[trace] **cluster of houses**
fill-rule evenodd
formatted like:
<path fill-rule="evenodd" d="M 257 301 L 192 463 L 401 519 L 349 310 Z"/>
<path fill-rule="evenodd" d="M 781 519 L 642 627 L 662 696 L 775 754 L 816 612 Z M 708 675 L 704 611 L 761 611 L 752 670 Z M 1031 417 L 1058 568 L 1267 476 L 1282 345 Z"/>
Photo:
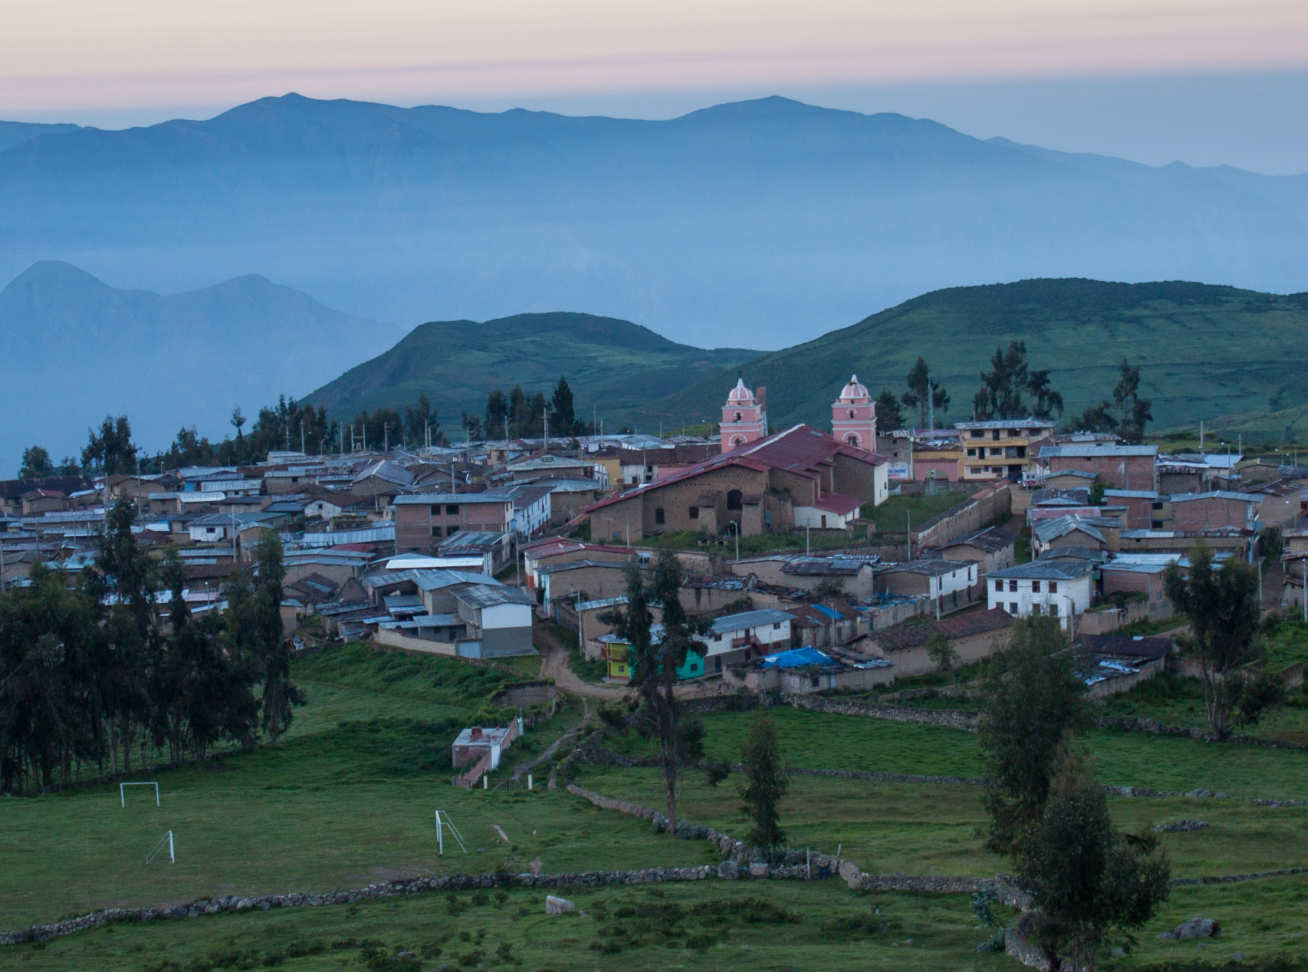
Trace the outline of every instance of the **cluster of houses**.
<path fill-rule="evenodd" d="M 770 432 L 764 390 L 738 381 L 726 396 L 718 438 L 599 436 L 567 441 L 517 440 L 374 454 L 313 456 L 284 451 L 251 466 L 184 468 L 161 474 L 0 482 L 0 579 L 22 585 L 36 562 L 74 574 L 91 561 L 110 499 L 125 496 L 137 505 L 137 539 L 157 553 L 171 546 L 183 562 L 192 610 L 220 608 L 224 581 L 234 569 L 249 569 L 257 542 L 271 529 L 282 538 L 287 569 L 283 613 L 288 632 L 315 616 L 328 636 L 367 638 L 396 649 L 487 659 L 532 653 L 534 624 L 547 620 L 575 628 L 582 648 L 617 683 L 631 677 L 629 652 L 612 621 L 624 602 L 629 570 L 650 568 L 652 539 L 674 533 L 686 581 L 679 595 L 688 611 L 710 620 L 704 643 L 676 672 L 684 680 L 720 679 L 723 689 L 801 691 L 866 687 L 935 668 L 924 647 L 934 633 L 944 634 L 964 660 L 978 659 L 1003 644 L 1015 617 L 1052 616 L 1078 639 L 1110 638 L 1127 621 L 1168 616 L 1162 576 L 1202 540 L 1220 556 L 1252 560 L 1257 538 L 1272 526 L 1285 538 L 1282 579 L 1285 604 L 1303 604 L 1308 582 L 1308 470 L 1226 454 L 1160 455 L 1156 446 L 1128 445 L 1102 435 L 1059 436 L 1043 419 L 963 422 L 948 430 L 878 432 L 874 399 L 854 375 L 833 399 L 829 430 L 802 424 Z M 897 538 L 872 529 L 876 509 L 892 491 L 959 491 L 961 512 L 907 527 Z M 1101 651 L 1106 686 L 1150 671 L 1146 647 L 1119 640 Z M 776 533 L 795 539 L 786 553 L 740 557 L 739 540 Z M 822 556 L 795 552 L 813 531 L 843 539 L 841 552 Z"/>

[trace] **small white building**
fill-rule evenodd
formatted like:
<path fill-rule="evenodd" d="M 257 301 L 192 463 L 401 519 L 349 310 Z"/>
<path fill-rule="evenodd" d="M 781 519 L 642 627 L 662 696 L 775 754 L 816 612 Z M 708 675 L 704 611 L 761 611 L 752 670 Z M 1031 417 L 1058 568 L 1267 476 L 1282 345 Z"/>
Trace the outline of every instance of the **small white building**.
<path fill-rule="evenodd" d="M 862 503 L 857 498 L 836 494 L 826 494 L 812 506 L 797 506 L 793 508 L 795 528 L 829 529 L 846 530 L 859 515 Z M 880 488 L 878 484 L 877 489 L 880 496 Z M 881 465 L 878 470 L 885 468 Z"/>
<path fill-rule="evenodd" d="M 1087 561 L 1074 559 L 1039 560 L 991 572 L 985 579 L 988 608 L 1001 608 L 1016 617 L 1051 616 L 1060 618 L 1060 626 L 1068 629 L 1068 621 L 1089 608 L 1092 598 L 1092 584 L 1094 565 Z"/>
<path fill-rule="evenodd" d="M 545 483 L 520 485 L 506 491 L 513 498 L 513 510 L 511 520 L 511 529 L 517 537 L 527 538 L 534 536 L 548 525 L 551 515 L 551 487 Z"/>

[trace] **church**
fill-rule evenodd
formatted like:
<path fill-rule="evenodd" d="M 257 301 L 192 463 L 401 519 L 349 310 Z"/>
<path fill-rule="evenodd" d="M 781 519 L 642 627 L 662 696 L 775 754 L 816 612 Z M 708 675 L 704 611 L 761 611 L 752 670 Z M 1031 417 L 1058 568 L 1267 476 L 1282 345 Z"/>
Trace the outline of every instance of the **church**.
<path fill-rule="evenodd" d="M 626 542 L 666 532 L 689 531 L 715 535 L 736 529 L 744 536 L 803 529 L 848 530 L 862 507 L 883 503 L 888 494 L 888 460 L 874 452 L 876 433 L 875 402 L 854 375 L 833 402 L 831 434 L 800 424 L 776 433 L 768 434 L 765 387 L 751 390 L 741 377 L 729 393 L 722 410 L 720 454 L 684 468 L 663 468 L 660 478 L 587 506 L 592 540 Z"/>

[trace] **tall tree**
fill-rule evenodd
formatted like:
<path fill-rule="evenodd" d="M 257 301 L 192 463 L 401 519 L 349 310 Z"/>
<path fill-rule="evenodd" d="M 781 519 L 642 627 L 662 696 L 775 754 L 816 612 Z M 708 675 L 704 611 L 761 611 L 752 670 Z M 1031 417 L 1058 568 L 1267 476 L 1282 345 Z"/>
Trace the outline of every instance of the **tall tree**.
<path fill-rule="evenodd" d="M 1139 442 L 1143 437 L 1145 425 L 1152 419 L 1151 400 L 1139 397 L 1140 373 L 1140 366 L 1132 366 L 1124 358 L 1120 367 L 1120 376 L 1113 392 L 1114 403 L 1118 412 L 1117 428 L 1118 434 L 1128 442 Z"/>
<path fill-rule="evenodd" d="M 280 737 L 292 723 L 292 706 L 303 704 L 305 700 L 301 690 L 290 681 L 290 648 L 284 634 L 280 611 L 283 596 L 282 585 L 285 574 L 282 545 L 275 531 L 266 530 L 256 549 L 256 580 L 249 607 L 250 614 L 248 621 L 255 657 L 261 662 L 263 689 L 261 707 L 261 727 L 273 741 Z"/>
<path fill-rule="evenodd" d="M 1033 397 L 1032 410 L 1033 417 L 1049 420 L 1062 413 L 1064 405 L 1062 394 L 1053 389 L 1050 383 L 1050 371 L 1046 369 L 1029 371 L 1027 388 Z"/>
<path fill-rule="evenodd" d="M 18 473 L 18 479 L 37 479 L 52 476 L 56 473 L 48 451 L 40 445 L 33 445 L 24 450 L 22 458 L 22 463 Z"/>
<path fill-rule="evenodd" d="M 981 384 L 973 400 L 974 418 L 978 420 L 1023 418 L 1029 415 L 1049 419 L 1063 411 L 1063 397 L 1050 385 L 1050 372 L 1046 370 L 1032 370 L 1029 365 L 1025 342 L 1011 341 L 1007 348 L 998 347 L 990 360 L 990 370 L 981 374 Z"/>
<path fill-rule="evenodd" d="M 502 389 L 495 387 L 488 395 L 485 411 L 485 435 L 492 438 L 506 434 L 506 419 L 510 418 L 509 411 L 509 403 Z"/>
<path fill-rule="evenodd" d="M 887 431 L 905 428 L 905 420 L 899 401 L 889 389 L 883 389 L 878 396 L 875 407 L 878 428 Z"/>
<path fill-rule="evenodd" d="M 96 585 L 92 586 L 97 602 L 108 605 L 103 627 L 113 654 L 112 666 L 106 674 L 109 697 L 106 714 L 115 724 L 114 744 L 115 766 L 118 745 L 122 744 L 123 770 L 130 771 L 131 746 L 138 730 L 146 726 L 149 712 L 149 670 L 159 653 L 158 634 L 154 619 L 154 597 L 158 588 L 155 564 L 139 545 L 132 530 L 137 510 L 128 498 L 120 496 L 108 510 L 96 560 Z"/>
<path fill-rule="evenodd" d="M 1088 759 L 1065 748 L 1060 752 L 1049 795 L 1029 835 L 1015 856 L 1020 880 L 1038 904 L 1032 935 L 1041 946 L 1052 970 L 1062 969 L 1064 956 L 1071 957 L 1073 970 L 1092 970 L 1106 937 L 1116 929 L 1135 929 L 1146 923 L 1169 894 L 1170 863 L 1151 832 L 1127 836 L 1114 831 L 1104 789 L 1098 784 Z"/>
<path fill-rule="evenodd" d="M 1253 635 L 1257 632 L 1261 612 L 1257 597 L 1258 582 L 1255 571 L 1235 558 L 1228 559 L 1218 569 L 1214 564 L 1212 551 L 1201 545 L 1189 554 L 1189 572 L 1183 572 L 1173 563 L 1164 574 L 1165 591 L 1175 610 L 1189 618 L 1194 655 L 1198 657 L 1210 729 L 1214 737 L 1221 739 L 1229 736 L 1236 670 L 1258 657 Z"/>
<path fill-rule="evenodd" d="M 953 682 L 956 677 L 954 671 L 960 659 L 959 654 L 943 631 L 934 631 L 925 644 L 925 649 L 929 659 L 936 664 L 939 670 L 950 675 Z"/>
<path fill-rule="evenodd" d="M 701 755 L 702 725 L 684 720 L 674 692 L 678 667 L 683 665 L 690 650 L 706 651 L 700 638 L 707 625 L 691 621 L 678 598 L 682 580 L 681 565 L 673 551 L 663 550 L 656 559 L 648 585 L 634 562 L 628 569 L 626 610 L 614 616 L 617 632 L 630 646 L 631 684 L 636 688 L 640 703 L 640 725 L 654 737 L 659 747 L 658 761 L 663 774 L 669 833 L 676 834 L 679 777 L 684 763 Z M 656 640 L 652 634 L 652 605 L 662 607 L 662 635 Z"/>
<path fill-rule="evenodd" d="M 551 428 L 555 430 L 559 436 L 574 434 L 577 430 L 577 425 L 573 395 L 565 376 L 561 376 L 553 392 L 551 400 L 550 417 Z"/>
<path fill-rule="evenodd" d="M 1015 622 L 1009 647 L 990 660 L 985 680 L 986 703 L 979 729 L 979 740 L 986 759 L 990 781 L 983 800 L 993 822 L 987 846 L 1000 853 L 1012 854 L 1041 815 L 1065 735 L 1087 724 L 1089 718 L 1084 682 L 1075 675 L 1069 643 L 1056 619 L 1044 617 Z"/>
<path fill-rule="evenodd" d="M 755 718 L 742 750 L 742 762 L 745 781 L 740 790 L 745 812 L 754 825 L 746 838 L 747 843 L 764 851 L 770 858 L 784 842 L 785 834 L 780 825 L 780 801 L 788 790 L 789 780 L 781 760 L 776 730 L 770 715 L 764 712 Z"/>
<path fill-rule="evenodd" d="M 915 407 L 919 409 L 919 428 L 926 428 L 929 424 L 929 417 L 933 408 L 946 412 L 949 401 L 949 393 L 930 377 L 929 367 L 923 357 L 919 356 L 905 378 L 909 391 L 902 396 L 902 403 L 910 408 Z"/>
<path fill-rule="evenodd" d="M 440 432 L 437 412 L 424 392 L 419 394 L 417 401 L 413 406 L 406 407 L 404 418 L 404 434 L 408 444 L 426 444 L 429 438 L 432 444 L 437 444 L 440 440 Z"/>
<path fill-rule="evenodd" d="M 137 448 L 131 440 L 131 429 L 127 416 L 106 416 L 98 430 L 89 431 L 87 446 L 82 449 L 82 463 L 85 468 L 98 470 L 107 476 L 132 472 L 135 468 Z"/>

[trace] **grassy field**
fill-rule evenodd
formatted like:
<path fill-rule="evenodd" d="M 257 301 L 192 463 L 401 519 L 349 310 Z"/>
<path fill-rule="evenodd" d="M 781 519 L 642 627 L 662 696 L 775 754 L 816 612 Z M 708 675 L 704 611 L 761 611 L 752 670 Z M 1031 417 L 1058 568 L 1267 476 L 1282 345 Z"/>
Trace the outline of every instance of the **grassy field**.
<path fill-rule="evenodd" d="M 583 913 L 547 918 L 542 891 L 439 894 L 404 900 L 367 902 L 352 906 L 212 917 L 177 923 L 112 927 L 14 951 L 16 967 L 27 969 L 171 970 L 275 967 L 290 970 L 516 967 L 533 969 L 640 968 L 717 969 L 740 967 L 834 969 L 892 968 L 983 970 L 1013 967 L 1003 955 L 974 950 L 988 935 L 971 914 L 967 896 L 857 895 L 835 882 L 710 883 L 615 888 L 569 895 Z"/>
<path fill-rule="evenodd" d="M 383 654 L 352 645 L 297 659 L 293 674 L 310 696 L 284 740 L 247 754 L 227 754 L 205 766 L 159 771 L 163 807 L 138 789 L 121 810 L 116 785 L 85 786 L 63 794 L 0 802 L 0 923 L 9 928 L 107 906 L 175 902 L 208 895 L 333 890 L 409 875 L 541 868 L 547 872 L 709 863 L 717 858 L 705 842 L 668 839 L 637 819 L 599 810 L 563 791 L 528 791 L 506 782 L 514 766 L 530 760 L 582 716 L 579 705 L 566 705 L 510 748 L 488 791 L 450 787 L 449 743 L 460 726 L 492 712 L 488 700 L 514 673 L 445 659 Z M 545 968 L 675 967 L 974 968 L 1013 967 L 1004 957 L 972 951 L 984 938 L 963 896 L 859 895 L 838 883 L 718 883 L 620 888 L 574 894 L 586 916 L 546 920 L 540 892 L 433 894 L 405 900 L 99 929 L 47 944 L 0 951 L 0 965 L 28 968 L 435 968 L 442 964 Z M 1007 868 L 983 849 L 981 789 L 962 785 L 872 782 L 796 776 L 782 811 L 791 846 L 841 852 L 868 871 L 989 876 Z M 1177 876 L 1234 874 L 1308 863 L 1308 810 L 1259 808 L 1241 799 L 1112 799 L 1117 825 L 1133 830 L 1191 818 L 1208 822 L 1204 830 L 1162 834 Z M 1295 937 L 1306 882 L 1259 881 L 1228 888 L 1179 888 L 1164 915 L 1146 930 L 1137 962 L 1308 954 Z M 1199 786 L 1236 795 L 1308 798 L 1308 762 L 1297 752 L 1098 731 L 1085 736 L 1107 782 L 1185 791 Z M 776 708 L 783 756 L 797 766 L 968 776 L 984 772 L 975 736 L 961 731 Z M 695 772 L 686 776 L 681 809 L 687 818 L 743 834 L 736 775 L 714 788 Z M 608 794 L 661 805 L 655 771 L 582 765 L 581 783 Z M 735 760 L 754 712 L 705 716 L 709 757 Z M 1155 932 L 1209 911 L 1225 925 L 1222 941 L 1204 944 L 1157 942 Z M 448 810 L 468 841 L 469 853 L 436 854 L 431 812 Z M 145 864 L 145 853 L 168 828 L 176 833 L 178 862 Z M 624 736 L 614 745 L 637 752 L 648 744 Z"/>
<path fill-rule="evenodd" d="M 862 515 L 875 522 L 879 533 L 903 533 L 910 517 L 913 530 L 922 527 L 931 519 L 965 502 L 971 493 L 959 492 L 943 492 L 938 494 L 917 496 L 903 495 L 889 496 L 882 505 L 864 507 Z"/>
<path fill-rule="evenodd" d="M 782 806 L 782 822 L 791 847 L 833 853 L 840 847 L 842 855 L 870 872 L 990 877 L 1008 870 L 1008 863 L 985 849 L 983 829 L 986 818 L 979 786 L 887 783 L 795 775 Z M 1301 808 L 1268 809 L 1230 800 L 1112 798 L 1110 804 L 1118 827 L 1135 833 L 1162 824 L 1201 819 L 1210 825 L 1204 830 L 1162 832 L 1159 839 L 1172 857 L 1174 877 L 1244 874 L 1292 866 L 1308 866 L 1308 814 Z M 680 810 L 687 818 L 736 834 L 749 829 L 736 792 L 742 778 L 734 776 L 712 788 L 699 773 L 687 775 Z M 582 785 L 610 795 L 661 808 L 662 794 L 657 769 L 608 767 L 587 770 Z"/>

